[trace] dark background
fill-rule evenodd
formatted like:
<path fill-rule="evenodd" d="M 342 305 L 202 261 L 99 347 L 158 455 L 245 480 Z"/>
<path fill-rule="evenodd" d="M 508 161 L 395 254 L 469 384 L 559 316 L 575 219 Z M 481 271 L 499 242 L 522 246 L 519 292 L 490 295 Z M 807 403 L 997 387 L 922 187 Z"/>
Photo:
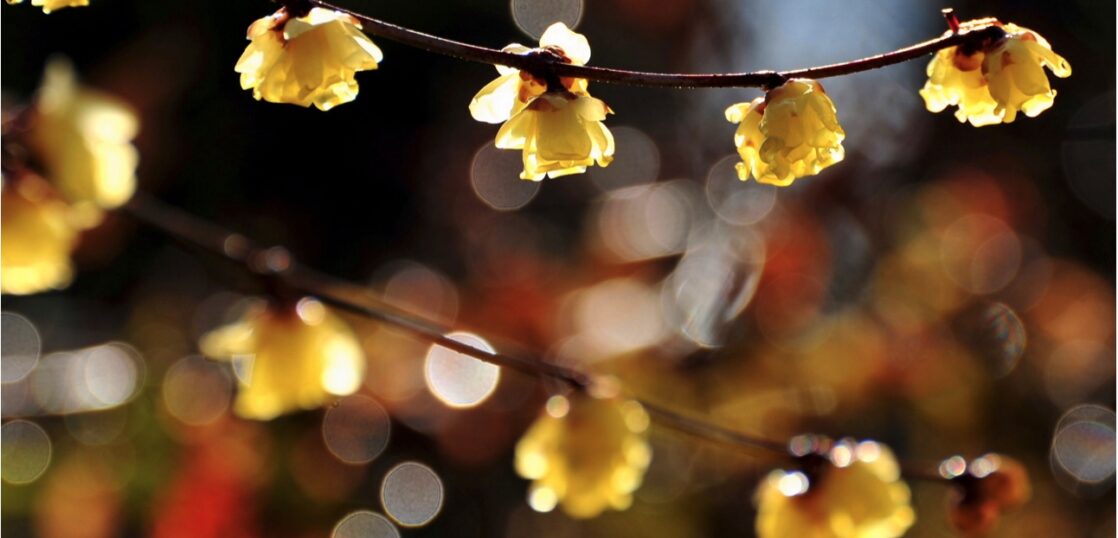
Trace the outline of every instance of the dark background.
<path fill-rule="evenodd" d="M 603 192 L 585 175 L 546 181 L 531 204 L 515 213 L 497 213 L 479 200 L 469 185 L 473 154 L 493 138 L 497 127 L 471 121 L 467 108 L 470 97 L 496 74 L 491 66 L 467 63 L 373 38 L 386 55 L 378 71 L 358 74 L 359 97 L 329 112 L 258 102 L 240 87 L 233 66 L 244 48 L 247 25 L 277 8 L 266 0 L 162 1 L 92 0 L 92 6 L 45 15 L 28 5 L 2 7 L 4 101 L 22 103 L 34 93 L 47 57 L 60 53 L 72 59 L 84 80 L 131 103 L 142 116 L 140 188 L 173 205 L 269 244 L 283 244 L 308 265 L 357 282 L 373 282 L 393 263 L 406 258 L 433 268 L 458 287 L 458 321 L 482 334 L 541 350 L 553 347 L 561 331 L 544 330 L 566 291 L 621 275 L 663 275 L 679 258 L 607 264 L 589 246 L 588 217 Z M 895 198 L 936 184 L 965 185 L 968 173 L 992 182 L 1007 201 L 1010 226 L 1039 245 L 1048 257 L 1095 279 L 1079 292 L 1100 300 L 1114 325 L 1114 2 L 1081 0 L 1065 2 L 1007 1 L 953 3 L 962 19 L 995 15 L 1038 31 L 1073 65 L 1072 78 L 1051 80 L 1059 95 L 1052 110 L 1008 125 L 974 129 L 945 114 L 927 114 L 918 98 L 924 60 L 827 83 L 848 133 L 846 162 L 778 193 L 793 214 L 819 219 L 813 235 L 786 234 L 791 245 L 808 250 L 797 263 L 829 266 L 830 312 L 864 300 L 874 268 L 898 248 Z M 136 328 L 145 317 L 213 326 L 186 313 L 223 289 L 252 293 L 257 286 L 235 269 L 117 215 L 86 236 L 76 256 L 80 276 L 66 291 L 24 298 L 4 297 L 4 310 L 24 314 L 39 327 L 45 351 L 126 339 L 146 355 L 146 390 L 129 408 L 134 472 L 124 486 L 115 535 L 146 535 L 159 517 L 151 502 L 181 464 L 182 441 L 158 428 L 158 379 L 173 360 L 189 353 L 194 326 L 162 345 Z M 588 0 L 579 27 L 593 46 L 592 65 L 675 72 L 726 71 L 800 67 L 863 56 L 933 37 L 943 31 L 938 2 L 853 2 L 840 8 L 828 2 L 735 2 L 711 0 Z M 485 431 L 487 422 L 506 421 L 512 430 L 494 435 L 492 452 L 468 464 L 455 455 L 455 442 L 397 424 L 386 455 L 359 470 L 364 478 L 341 499 L 320 499 L 298 489 L 282 463 L 274 463 L 240 510 L 264 536 L 323 536 L 341 515 L 360 507 L 379 511 L 379 481 L 392 462 L 421 460 L 439 471 L 448 491 L 442 514 L 428 527 L 404 531 L 404 536 L 490 536 L 541 528 L 522 507 L 525 487 L 510 465 L 512 441 L 533 416 L 539 389 L 521 380 L 534 396 L 517 412 L 472 411 L 467 424 Z M 978 425 L 943 436 L 971 454 L 992 447 L 1024 460 L 1038 482 L 1032 523 L 1067 536 L 1113 536 L 1113 483 L 1083 499 L 1052 483 L 1047 464 L 1053 425 L 1071 404 L 1047 399 L 1042 375 L 1023 367 L 1003 380 L 982 382 Z M 649 136 L 659 149 L 657 180 L 681 178 L 701 186 L 711 166 L 734 150 L 723 107 L 759 95 L 755 90 L 679 90 L 636 88 L 593 83 L 590 90 L 617 111 L 607 125 L 635 127 Z M 760 469 L 731 463 L 717 481 L 705 475 L 667 505 L 639 499 L 632 511 L 574 528 L 550 514 L 547 528 L 556 533 L 712 536 L 752 532 L 751 493 Z M 348 8 L 440 36 L 498 48 L 512 41 L 534 44 L 514 23 L 507 3 L 497 0 L 418 2 L 338 0 Z M 904 455 L 933 456 L 918 448 L 924 437 L 909 430 L 936 426 L 884 408 L 921 390 L 917 387 L 848 407 L 828 417 L 787 416 L 772 435 L 809 428 L 883 438 Z M 718 361 L 757 366 L 753 312 L 747 309 L 735 351 L 663 368 L 686 380 L 720 368 Z M 839 254 L 813 263 L 812 240 L 842 251 L 844 236 L 831 217 L 841 214 L 857 222 L 871 252 L 851 274 L 838 269 Z M 322 414 L 307 412 L 266 424 L 273 462 L 281 462 L 298 437 L 316 430 Z M 35 528 L 37 486 L 5 487 L 4 528 L 22 536 Z M 920 537 L 938 534 L 942 489 L 917 489 Z M 1100 366 L 1103 380 L 1076 400 L 1114 408 L 1113 364 Z M 895 86 L 909 93 L 898 101 L 874 92 Z M 43 426 L 64 438 L 60 419 L 47 417 Z M 617 164 L 642 159 L 619 145 Z M 1098 335 L 1113 362 L 1114 333 Z M 671 384 L 645 381 L 642 390 L 672 391 Z M 771 283 L 779 268 L 768 266 L 760 293 Z M 55 459 L 63 458 L 71 441 L 57 441 Z M 498 232 L 523 227 L 533 230 L 529 237 Z M 688 439 L 666 441 L 687 451 Z M 1022 361 L 1044 362 L 1029 350 Z M 1113 412 L 1109 450 L 1113 460 Z"/>

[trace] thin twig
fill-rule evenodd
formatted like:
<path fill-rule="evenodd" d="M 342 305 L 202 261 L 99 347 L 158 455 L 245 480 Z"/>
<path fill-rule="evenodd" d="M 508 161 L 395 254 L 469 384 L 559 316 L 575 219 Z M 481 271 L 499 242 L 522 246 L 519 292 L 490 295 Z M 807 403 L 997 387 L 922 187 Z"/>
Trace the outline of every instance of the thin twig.
<path fill-rule="evenodd" d="M 553 73 L 558 76 L 581 78 L 602 82 L 636 86 L 680 88 L 747 87 L 776 87 L 789 78 L 803 78 L 818 79 L 856 73 L 888 66 L 919 58 L 945 48 L 995 37 L 1002 30 L 994 26 L 962 30 L 891 52 L 855 60 L 823 66 L 787 71 L 762 71 L 734 73 L 687 74 L 644 72 L 560 63 L 544 55 L 522 55 L 448 39 L 386 22 L 321 0 L 308 0 L 311 5 L 348 14 L 360 20 L 364 31 L 372 35 L 424 50 L 465 60 L 489 64 L 507 66 L 534 73 Z"/>
<path fill-rule="evenodd" d="M 485 362 L 535 376 L 544 376 L 562 381 L 578 391 L 593 387 L 594 379 L 588 374 L 541 359 L 478 349 L 447 337 L 450 330 L 422 317 L 390 305 L 377 297 L 366 287 L 328 276 L 295 263 L 282 247 L 262 248 L 244 237 L 164 203 L 144 192 L 137 192 L 123 209 L 135 219 L 176 239 L 233 263 L 250 274 L 269 279 L 277 279 L 294 291 L 311 296 L 332 307 L 387 324 L 403 330 L 418 338 Z M 786 445 L 781 442 L 755 437 L 713 424 L 690 418 L 657 404 L 637 399 L 657 423 L 677 431 L 718 443 L 765 450 L 787 456 Z M 280 252 L 284 263 L 270 263 Z"/>

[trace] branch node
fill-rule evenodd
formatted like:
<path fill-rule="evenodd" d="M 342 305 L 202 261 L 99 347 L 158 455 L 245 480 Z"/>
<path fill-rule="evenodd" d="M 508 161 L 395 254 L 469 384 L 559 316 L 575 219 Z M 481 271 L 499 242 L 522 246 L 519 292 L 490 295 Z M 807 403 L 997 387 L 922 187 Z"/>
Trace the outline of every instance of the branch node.
<path fill-rule="evenodd" d="M 954 11 L 951 7 L 940 10 L 951 32 L 956 34 L 960 29 L 960 22 Z"/>
<path fill-rule="evenodd" d="M 760 83 L 761 89 L 767 92 L 783 85 L 788 81 L 789 77 L 779 72 L 773 71 L 759 71 L 755 73 L 761 81 Z"/>

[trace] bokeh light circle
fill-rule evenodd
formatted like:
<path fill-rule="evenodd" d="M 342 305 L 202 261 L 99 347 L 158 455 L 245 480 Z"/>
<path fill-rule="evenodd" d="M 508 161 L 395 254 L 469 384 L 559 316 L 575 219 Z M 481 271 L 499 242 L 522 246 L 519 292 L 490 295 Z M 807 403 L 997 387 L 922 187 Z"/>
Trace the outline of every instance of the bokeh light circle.
<path fill-rule="evenodd" d="M 381 486 L 381 499 L 387 514 L 400 525 L 408 527 L 416 527 L 425 525 L 434 519 L 442 507 L 444 495 L 443 485 L 437 474 L 427 466 L 416 462 L 405 462 L 396 466 L 387 473 Z"/>
<path fill-rule="evenodd" d="M 322 432 L 324 443 L 331 453 L 341 461 L 351 464 L 362 464 L 370 462 L 384 451 L 389 441 L 391 432 L 391 421 L 385 409 L 374 399 L 363 395 L 354 395 L 342 399 L 326 411 L 322 425 Z"/>
<path fill-rule="evenodd" d="M 447 406 L 458 408 L 472 407 L 481 403 L 491 395 L 496 388 L 500 377 L 500 367 L 481 361 L 437 344 L 431 346 L 427 353 L 424 366 L 424 374 L 427 385 L 432 394 Z M 458 332 L 446 335 L 450 339 L 492 354 L 495 350 L 483 339 L 470 333 Z"/>
<path fill-rule="evenodd" d="M 741 159 L 735 154 L 722 159 L 712 166 L 707 176 L 705 187 L 707 203 L 719 218 L 733 225 L 752 225 L 758 223 L 771 213 L 776 204 L 778 187 L 759 183 L 755 181 L 743 181 L 739 179 L 735 167 Z"/>
<path fill-rule="evenodd" d="M 0 382 L 5 383 L 12 383 L 26 377 L 38 362 L 42 343 L 39 339 L 39 332 L 31 321 L 16 313 L 8 312 L 0 312 L 0 339 L 3 343 L 0 353 Z"/>
<path fill-rule="evenodd" d="M 587 170 L 587 174 L 595 185 L 603 191 L 607 191 L 656 181 L 659 175 L 661 164 L 660 152 L 655 142 L 641 130 L 632 127 L 623 126 L 610 128 L 615 140 L 616 152 L 613 161 L 606 167 L 592 167 Z"/>
<path fill-rule="evenodd" d="M 18 314 L 3 311 L 0 315 L 0 340 L 3 344 L 0 348 L 0 380 L 4 383 L 12 383 L 20 380 L 27 376 L 35 366 L 38 361 L 41 350 L 41 340 L 37 330 L 30 320 Z"/>
<path fill-rule="evenodd" d="M 106 407 L 120 405 L 129 399 L 138 389 L 141 375 L 140 365 L 137 359 L 138 353 L 122 344 L 107 344 L 89 349 L 85 358 L 83 368 L 85 383 L 90 395 L 99 403 Z"/>
<path fill-rule="evenodd" d="M 982 364 L 993 377 L 1003 377 L 1013 371 L 1017 366 L 1027 346 L 1027 332 L 1024 324 L 1014 309 L 1003 303 L 993 302 L 988 304 L 981 305 L 961 315 L 957 322 L 959 335 L 967 341 L 982 360 Z"/>
<path fill-rule="evenodd" d="M 570 28 L 575 28 L 581 19 L 584 7 L 584 0 L 511 0 L 510 8 L 514 21 L 521 30 L 537 40 L 551 24 L 561 22 Z"/>
<path fill-rule="evenodd" d="M 331 538 L 400 538 L 400 532 L 390 520 L 382 515 L 371 511 L 363 510 L 350 513 L 337 523 L 332 532 Z"/>
<path fill-rule="evenodd" d="M 197 426 L 212 423 L 224 414 L 230 406 L 233 397 L 234 381 L 228 366 L 195 355 L 184 358 L 173 364 L 167 371 L 164 377 L 162 387 L 162 395 L 164 406 L 171 415 L 184 423 Z"/>
<path fill-rule="evenodd" d="M 940 254 L 941 264 L 947 276 L 963 289 L 975 294 L 988 294 L 996 292 L 1007 286 L 1018 273 L 1023 256 L 1021 242 L 1013 229 L 999 219 L 981 214 L 971 214 L 960 218 L 947 227 L 943 234 Z"/>
<path fill-rule="evenodd" d="M 623 261 L 634 261 L 677 254 L 684 249 L 690 230 L 699 218 L 697 211 L 699 193 L 691 181 L 674 180 L 618 189 L 608 193 L 601 202 L 596 214 L 596 226 L 602 245 L 614 256 Z"/>
<path fill-rule="evenodd" d="M 0 477 L 5 482 L 18 485 L 34 482 L 47 468 L 51 460 L 52 448 L 51 440 L 43 428 L 32 422 L 24 420 L 13 420 L 0 426 Z"/>
<path fill-rule="evenodd" d="M 497 149 L 493 143 L 488 143 L 475 152 L 470 171 L 470 183 L 478 198 L 493 209 L 501 211 L 510 211 L 519 209 L 527 205 L 538 193 L 541 187 L 541 182 L 520 179 L 519 175 L 523 167 L 520 152 Z"/>
<path fill-rule="evenodd" d="M 1052 441 L 1050 459 L 1056 478 L 1065 488 L 1074 493 L 1090 496 L 1112 486 L 1116 468 L 1116 446 L 1115 415 L 1112 410 L 1098 405 L 1086 404 L 1071 409 L 1058 421 Z"/>
<path fill-rule="evenodd" d="M 692 342 L 702 347 L 713 348 L 723 345 L 731 325 L 752 301 L 757 291 L 766 259 L 765 245 L 762 237 L 748 228 L 732 228 L 717 224 L 712 230 L 698 231 L 693 237 L 701 239 L 690 245 L 672 273 L 664 280 L 662 291 L 662 308 L 664 316 L 677 331 Z"/>

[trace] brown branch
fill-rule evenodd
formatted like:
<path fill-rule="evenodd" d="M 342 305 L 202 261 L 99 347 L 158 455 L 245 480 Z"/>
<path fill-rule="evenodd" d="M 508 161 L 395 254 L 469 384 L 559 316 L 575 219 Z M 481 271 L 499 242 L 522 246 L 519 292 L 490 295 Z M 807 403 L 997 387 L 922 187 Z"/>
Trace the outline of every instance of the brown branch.
<path fill-rule="evenodd" d="M 479 360 L 534 376 L 543 376 L 559 380 L 577 390 L 586 390 L 594 387 L 595 379 L 588 374 L 535 357 L 480 350 L 447 337 L 451 330 L 419 316 L 388 304 L 376 296 L 366 287 L 328 276 L 294 262 L 283 247 L 262 248 L 241 235 L 227 230 L 166 204 L 143 192 L 137 192 L 124 208 L 133 218 L 177 240 L 217 256 L 258 277 L 275 281 L 293 291 L 311 296 L 332 307 L 399 328 L 422 340 L 444 347 Z M 686 417 L 660 405 L 637 399 L 657 423 L 674 430 L 711 441 L 742 447 L 765 450 L 787 456 L 785 443 L 751 436 L 727 428 Z"/>
<path fill-rule="evenodd" d="M 320 0 L 298 0 L 316 6 L 348 14 L 361 20 L 364 32 L 409 46 L 469 61 L 507 66 L 534 73 L 552 73 L 559 76 L 581 78 L 602 82 L 636 86 L 682 88 L 741 87 L 772 88 L 791 78 L 803 78 L 818 79 L 862 72 L 913 60 L 946 48 L 966 43 L 974 43 L 993 37 L 1002 32 L 1000 28 L 993 26 L 961 30 L 898 50 L 865 58 L 830 65 L 787 71 L 761 71 L 737 73 L 685 74 L 632 71 L 602 67 L 582 66 L 559 62 L 547 55 L 521 55 L 444 38 L 393 24 Z M 278 0 L 282 3 L 296 0 Z"/>

